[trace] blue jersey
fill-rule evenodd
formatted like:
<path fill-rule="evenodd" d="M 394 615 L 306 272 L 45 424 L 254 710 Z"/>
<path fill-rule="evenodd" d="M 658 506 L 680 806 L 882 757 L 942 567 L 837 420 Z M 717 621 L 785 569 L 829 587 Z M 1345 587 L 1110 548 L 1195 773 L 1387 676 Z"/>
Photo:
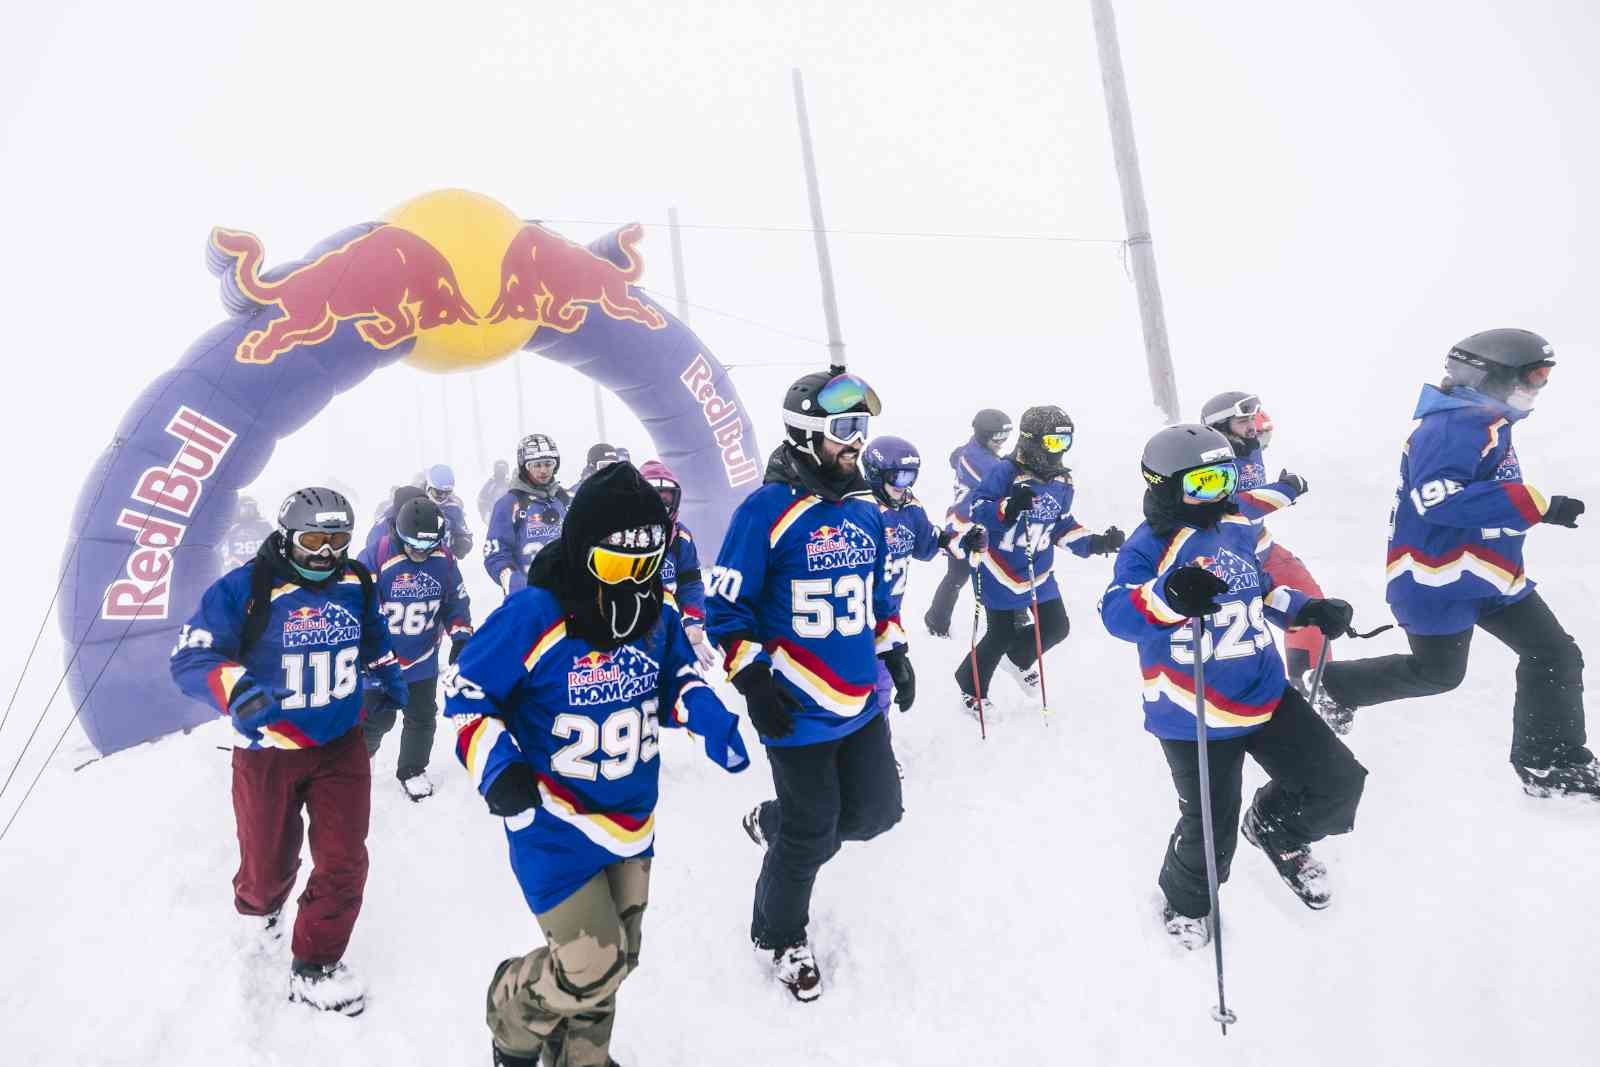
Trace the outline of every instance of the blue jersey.
<path fill-rule="evenodd" d="M 1031 545 L 1034 589 L 1040 602 L 1061 597 L 1053 570 L 1057 548 L 1066 548 L 1082 558 L 1091 555 L 1094 547 L 1093 535 L 1073 518 L 1074 488 L 1069 474 L 1063 473 L 1043 482 L 1011 460 L 1000 460 L 983 482 L 957 508 L 951 529 L 959 535 L 975 523 L 984 526 L 989 544 L 978 560 L 982 573 L 982 602 L 986 607 L 1011 611 L 1031 604 L 1028 556 Z M 1027 485 L 1037 494 L 1031 510 L 1002 521 L 1000 507 L 1016 485 Z"/>
<path fill-rule="evenodd" d="M 513 481 L 511 489 L 495 504 L 483 548 L 485 568 L 491 579 L 508 595 L 526 587 L 528 570 L 534 558 L 542 547 L 559 536 L 571 498 L 565 490 L 553 484 L 548 492 L 534 489 L 520 479 Z"/>
<path fill-rule="evenodd" d="M 676 523 L 673 539 L 662 563 L 662 576 L 664 587 L 674 595 L 686 624 L 705 622 L 705 592 L 696 545 L 690 531 L 681 523 Z"/>
<path fill-rule="evenodd" d="M 270 589 L 271 607 L 263 635 L 241 657 L 239 645 L 251 595 L 252 563 L 224 574 L 206 591 L 196 612 L 182 628 L 170 661 L 171 675 L 185 694 L 214 705 L 225 715 L 233 695 L 254 685 L 290 690 L 291 695 L 279 702 L 285 716 L 261 728 L 259 740 L 234 732 L 235 747 L 297 749 L 319 746 L 343 736 L 360 721 L 362 710 L 361 670 L 372 671 L 391 693 L 404 690 L 399 667 L 390 645 L 387 629 L 376 602 L 366 605 L 360 578 L 346 570 L 318 587 L 281 579 Z"/>
<path fill-rule="evenodd" d="M 782 739 L 761 738 L 768 746 L 798 746 L 837 740 L 864 726 L 879 710 L 873 694 L 877 673 L 876 653 L 906 642 L 891 602 L 883 521 L 876 500 L 865 490 L 833 502 L 782 482 L 771 482 L 754 492 L 736 509 L 715 566 L 707 606 L 707 633 L 725 653 L 725 666 L 730 679 L 756 662 L 767 664 L 780 684 L 798 700 L 793 732 Z"/>
<path fill-rule="evenodd" d="M 452 492 L 444 501 L 438 504 L 449 531 L 448 549 L 457 560 L 466 558 L 473 546 L 473 537 L 467 523 L 462 501 Z"/>
<path fill-rule="evenodd" d="M 1234 499 L 1240 514 L 1254 523 L 1258 531 L 1258 558 L 1264 560 L 1273 543 L 1264 521 L 1266 517 L 1295 503 L 1299 494 L 1295 486 L 1286 482 L 1268 482 L 1264 452 L 1258 444 L 1245 456 L 1236 461 L 1239 475 Z"/>
<path fill-rule="evenodd" d="M 1448 394 L 1431 385 L 1424 387 L 1415 412 L 1415 424 L 1402 455 L 1387 556 L 1387 599 L 1397 620 L 1409 631 L 1425 634 L 1449 633 L 1471 628 L 1479 609 L 1492 610 L 1525 597 L 1535 587 L 1524 571 L 1523 548 L 1526 531 L 1540 522 L 1549 504 L 1543 494 L 1523 483 L 1521 467 L 1512 440 L 1513 424 L 1525 414 L 1473 390 L 1458 387 Z"/>
<path fill-rule="evenodd" d="M 1219 740 L 1252 732 L 1270 720 L 1285 691 L 1285 671 L 1266 620 L 1286 628 L 1308 599 L 1304 593 L 1284 587 L 1274 589 L 1255 552 L 1257 532 L 1249 519 L 1231 514 L 1209 529 L 1183 527 L 1162 537 L 1142 523 L 1117 554 L 1112 582 L 1099 603 L 1100 616 L 1111 635 L 1137 644 L 1142 677 L 1145 729 L 1161 739 L 1194 740 L 1195 734 L 1194 648 L 1189 621 L 1167 606 L 1161 593 L 1168 573 L 1185 565 L 1199 565 L 1227 582 L 1229 590 L 1216 598 L 1222 609 L 1207 618 L 1203 642 L 1209 737 Z"/>
<path fill-rule="evenodd" d="M 453 640 L 468 637 L 472 633 L 470 602 L 457 561 L 446 548 L 438 548 L 421 563 L 414 562 L 392 535 L 382 535 L 370 553 L 364 550 L 359 559 L 375 576 L 377 599 L 387 623 L 391 644 L 408 684 L 437 676 L 440 635 L 447 634 Z"/>
<path fill-rule="evenodd" d="M 889 601 L 892 613 L 898 616 L 907 587 L 911 561 L 915 559 L 926 561 L 934 558 L 939 552 L 939 531 L 934 528 L 921 503 L 910 500 L 899 508 L 893 508 L 880 504 L 885 534 L 886 551 L 885 580 L 889 587 Z"/>
<path fill-rule="evenodd" d="M 949 461 L 955 475 L 953 500 L 946 517 L 954 518 L 957 507 L 977 488 L 1002 460 L 981 442 L 971 439 L 950 453 Z"/>
<path fill-rule="evenodd" d="M 457 723 L 457 754 L 480 793 L 486 795 L 497 777 L 513 762 L 526 761 L 537 776 L 543 806 L 505 821 L 512 866 L 530 908 L 537 914 L 554 908 L 602 869 L 623 859 L 652 855 L 658 790 L 658 725 L 683 726 L 705 738 L 707 754 L 727 770 L 738 771 L 749 765 L 736 718 L 699 676 L 673 600 L 667 593 L 660 622 L 644 640 L 603 651 L 569 632 L 559 600 L 544 587 L 529 587 L 507 598 L 469 642 L 445 680 L 445 713 Z"/>
<path fill-rule="evenodd" d="M 274 530 L 274 525 L 260 518 L 236 523 L 227 531 L 221 551 L 225 570 L 249 563 L 254 559 L 262 544 Z"/>

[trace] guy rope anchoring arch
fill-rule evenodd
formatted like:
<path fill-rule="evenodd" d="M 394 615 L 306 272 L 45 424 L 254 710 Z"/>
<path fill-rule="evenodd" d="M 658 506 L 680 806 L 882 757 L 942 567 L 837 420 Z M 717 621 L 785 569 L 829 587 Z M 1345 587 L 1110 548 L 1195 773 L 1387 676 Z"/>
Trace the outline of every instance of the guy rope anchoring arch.
<path fill-rule="evenodd" d="M 630 224 L 584 247 L 478 193 L 446 189 L 407 201 L 383 219 L 345 229 L 314 248 L 305 260 L 267 269 L 261 241 L 247 232 L 217 228 L 208 243 L 208 263 L 219 276 L 229 319 L 213 327 L 135 400 L 83 485 L 63 563 L 65 598 L 58 616 L 66 648 L 69 690 L 91 742 L 105 754 L 206 720 L 206 708 L 179 695 L 168 678 L 167 659 L 180 626 L 220 571 L 218 548 L 239 492 L 260 474 L 278 441 L 304 426 L 335 396 L 398 359 L 435 373 L 465 371 L 528 350 L 578 370 L 620 398 L 644 424 L 659 456 L 683 477 L 685 518 L 708 545 L 718 545 L 737 498 L 761 479 L 762 461 L 750 420 L 725 369 L 688 328 L 642 293 L 641 225 Z M 312 482 L 330 472 L 307 472 Z"/>

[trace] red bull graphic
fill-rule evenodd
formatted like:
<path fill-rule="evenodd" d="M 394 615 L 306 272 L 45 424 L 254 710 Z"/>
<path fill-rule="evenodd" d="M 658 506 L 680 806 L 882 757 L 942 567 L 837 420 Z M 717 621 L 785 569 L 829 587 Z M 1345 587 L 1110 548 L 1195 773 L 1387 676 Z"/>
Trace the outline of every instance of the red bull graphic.
<path fill-rule="evenodd" d="M 639 224 L 630 224 L 616 233 L 616 240 L 625 262 L 623 267 L 534 223 L 527 223 L 513 239 L 502 260 L 500 292 L 488 315 L 491 323 L 520 318 L 570 334 L 584 324 L 590 306 L 598 306 L 607 316 L 638 322 L 656 331 L 667 326 L 664 314 L 631 294 L 627 287 L 641 277 L 644 265 L 636 250 L 643 231 Z"/>
<path fill-rule="evenodd" d="M 841 526 L 822 525 L 811 531 L 805 546 L 808 571 L 829 570 L 842 567 L 852 568 L 875 563 L 877 551 L 876 545 L 871 536 L 847 519 Z"/>
<path fill-rule="evenodd" d="M 229 262 L 233 282 L 248 299 L 282 312 L 264 328 L 248 332 L 235 348 L 234 359 L 244 363 L 270 363 L 291 349 L 328 340 L 340 322 L 353 319 L 362 338 L 375 348 L 387 349 L 414 337 L 418 331 L 459 322 L 472 323 L 478 319 L 463 297 L 451 264 L 423 238 L 394 225 L 381 225 L 275 281 L 263 281 L 259 273 L 263 252 L 261 242 L 252 234 L 220 228 L 212 230 L 211 247 Z"/>
<path fill-rule="evenodd" d="M 726 371 L 696 336 L 637 287 L 645 273 L 644 227 L 629 224 L 584 246 L 480 194 L 448 189 L 412 199 L 377 219 L 345 228 L 316 245 L 299 261 L 268 265 L 261 240 L 241 229 L 219 228 L 207 234 L 207 263 L 219 277 L 227 318 L 210 328 L 131 404 L 84 482 L 63 558 L 61 628 L 69 689 L 90 741 L 105 753 L 212 719 L 215 709 L 179 697 L 165 667 L 177 632 L 215 579 L 238 492 L 258 478 L 281 437 L 299 430 L 335 396 L 396 361 L 443 374 L 529 353 L 578 370 L 621 398 L 651 433 L 656 453 L 668 458 L 684 483 L 683 517 L 707 543 L 718 544 L 744 487 L 760 481 L 760 455 L 751 422 Z M 594 663 L 596 686 L 578 686 L 590 696 L 633 689 L 631 667 Z M 343 620 L 290 620 L 307 642 Z M 304 484 L 314 484 L 331 471 L 304 471 Z"/>
<path fill-rule="evenodd" d="M 593 651 L 575 658 L 567 676 L 569 703 L 576 707 L 589 707 L 601 704 L 633 701 L 657 693 L 659 681 L 659 664 L 654 660 L 633 646 L 622 646 L 613 652 Z"/>

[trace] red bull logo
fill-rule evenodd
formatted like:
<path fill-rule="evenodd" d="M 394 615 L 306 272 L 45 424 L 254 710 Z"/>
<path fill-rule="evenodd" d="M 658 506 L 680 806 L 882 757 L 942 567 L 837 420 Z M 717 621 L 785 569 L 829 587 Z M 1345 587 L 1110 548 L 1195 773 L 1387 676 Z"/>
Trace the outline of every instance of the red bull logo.
<path fill-rule="evenodd" d="M 309 606 L 303 606 L 289 612 L 287 618 L 292 623 L 305 623 L 320 617 L 321 613 L 319 609 Z"/>
<path fill-rule="evenodd" d="M 643 262 L 636 249 L 643 230 L 637 222 L 622 229 L 617 238 L 627 266 L 621 267 L 536 223 L 528 223 L 514 236 L 501 262 L 501 290 L 488 316 L 490 324 L 519 318 L 571 334 L 584 323 L 590 307 L 597 306 L 609 317 L 637 322 L 655 330 L 666 326 L 664 315 L 628 292 L 628 287 L 642 276 Z"/>
<path fill-rule="evenodd" d="M 756 481 L 760 473 L 757 461 L 746 453 L 743 443 L 745 428 L 738 404 L 722 397 L 713 382 L 714 373 L 711 364 L 703 354 L 697 353 L 689 365 L 679 376 L 679 380 L 699 404 L 707 426 L 711 428 L 720 453 L 729 487 L 736 487 Z"/>
<path fill-rule="evenodd" d="M 401 227 L 383 224 L 273 282 L 264 281 L 259 274 L 263 251 L 260 240 L 248 233 L 218 228 L 212 230 L 211 245 L 232 262 L 232 277 L 240 292 L 262 306 L 274 306 L 282 313 L 263 330 L 252 330 L 238 343 L 234 358 L 241 363 L 269 364 L 291 349 L 327 340 L 342 321 L 354 320 L 361 337 L 378 349 L 388 349 L 415 336 L 419 331 L 456 323 L 476 323 L 477 315 L 463 297 L 452 264 L 426 240 Z"/>

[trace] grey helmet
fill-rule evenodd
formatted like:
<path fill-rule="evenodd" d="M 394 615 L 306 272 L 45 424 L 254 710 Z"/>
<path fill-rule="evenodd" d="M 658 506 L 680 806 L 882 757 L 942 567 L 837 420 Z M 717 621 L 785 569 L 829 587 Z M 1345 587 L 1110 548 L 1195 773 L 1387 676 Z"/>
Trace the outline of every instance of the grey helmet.
<path fill-rule="evenodd" d="M 1455 344 L 1447 354 L 1446 369 L 1449 383 L 1474 389 L 1502 400 L 1507 399 L 1527 372 L 1538 367 L 1549 367 L 1555 364 L 1552 345 L 1539 335 L 1522 329 L 1500 328 L 1474 334 Z"/>
<path fill-rule="evenodd" d="M 1194 424 L 1179 424 L 1164 428 L 1149 439 L 1143 452 L 1141 466 L 1144 478 L 1151 487 L 1161 489 L 1173 479 L 1187 471 L 1221 462 L 1231 462 L 1235 459 L 1232 445 L 1223 434 L 1210 427 Z"/>
<path fill-rule="evenodd" d="M 1229 391 L 1214 396 L 1203 405 L 1201 412 L 1201 421 L 1204 425 L 1218 430 L 1228 439 L 1237 457 L 1244 458 L 1257 446 L 1264 448 L 1269 444 L 1271 435 L 1270 423 L 1263 427 L 1264 416 L 1259 396 L 1253 393 L 1238 391 Z M 1255 439 L 1238 437 L 1228 431 L 1228 423 L 1235 417 L 1250 418 L 1254 420 L 1257 431 Z"/>
<path fill-rule="evenodd" d="M 524 437 L 519 443 L 517 451 L 517 464 L 519 472 L 524 471 L 527 465 L 532 462 L 550 460 L 554 461 L 556 465 L 555 473 L 559 473 L 561 457 L 559 449 L 553 439 L 548 434 L 536 433 Z"/>
<path fill-rule="evenodd" d="M 325 487 L 308 487 L 293 492 L 283 501 L 278 514 L 278 524 L 289 561 L 308 578 L 319 580 L 335 572 L 344 561 L 354 529 L 354 508 L 343 494 Z M 314 539 L 321 542 L 313 547 L 302 543 L 302 535 L 315 533 L 336 536 Z"/>

